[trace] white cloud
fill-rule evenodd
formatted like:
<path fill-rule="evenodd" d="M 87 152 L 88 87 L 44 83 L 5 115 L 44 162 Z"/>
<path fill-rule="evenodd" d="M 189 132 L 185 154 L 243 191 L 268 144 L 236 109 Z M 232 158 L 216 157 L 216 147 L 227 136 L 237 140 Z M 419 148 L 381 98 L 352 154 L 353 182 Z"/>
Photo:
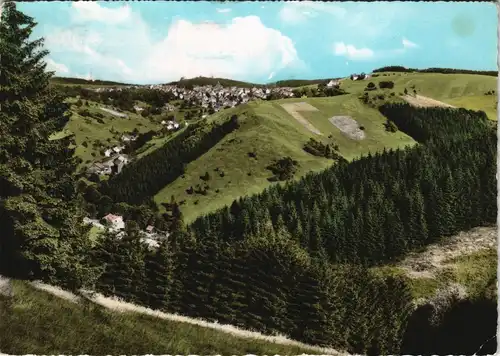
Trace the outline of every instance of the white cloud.
<path fill-rule="evenodd" d="M 402 41 L 403 47 L 406 48 L 415 48 L 419 46 L 416 43 L 412 42 L 405 38 L 403 38 Z"/>
<path fill-rule="evenodd" d="M 60 76 L 66 74 L 66 76 L 70 72 L 67 66 L 61 63 L 56 62 L 50 58 L 46 58 L 45 62 L 46 62 L 48 71 L 54 71 L 56 75 Z"/>
<path fill-rule="evenodd" d="M 292 41 L 277 30 L 265 26 L 257 16 L 236 17 L 226 24 L 204 23 L 194 23 L 184 20 L 178 20 L 172 23 L 166 35 L 160 41 L 153 41 L 148 25 L 133 11 L 128 20 L 119 26 L 105 23 L 98 33 L 90 27 L 86 27 L 82 30 L 76 27 L 51 32 L 46 38 L 47 47 L 52 52 L 62 52 L 74 61 L 79 73 L 92 71 L 95 77 L 102 76 L 109 79 L 141 83 L 153 83 L 177 80 L 181 77 L 210 76 L 219 76 L 245 80 L 250 75 L 264 79 L 271 73 L 276 73 L 285 69 L 294 69 L 302 65 Z"/>
<path fill-rule="evenodd" d="M 89 32 L 75 28 L 70 30 L 66 29 L 62 29 L 56 30 L 46 37 L 45 43 L 49 49 L 51 53 L 55 53 L 66 54 L 70 53 L 78 55 L 78 61 L 77 65 L 83 65 L 90 68 L 105 69 L 115 73 L 120 73 L 124 75 L 130 75 L 134 72 L 119 58 L 103 53 L 102 49 L 106 50 L 106 43 L 99 33 L 91 31 Z"/>
<path fill-rule="evenodd" d="M 334 51 L 335 55 L 340 56 L 344 56 L 351 60 L 363 60 L 371 58 L 374 56 L 374 51 L 368 48 L 356 48 L 355 46 L 343 43 L 344 42 L 338 42 L 334 44 Z"/>
<path fill-rule="evenodd" d="M 181 19 L 170 26 L 167 37 L 160 43 L 154 46 L 145 65 L 147 69 L 146 77 L 153 79 L 156 76 L 162 78 L 177 79 L 182 76 L 186 77 L 203 76 L 218 76 L 236 78 L 242 78 L 250 73 L 260 76 L 288 67 L 299 62 L 297 53 L 291 40 L 276 30 L 266 27 L 257 16 L 236 17 L 227 25 L 208 23 L 196 24 Z"/>
<path fill-rule="evenodd" d="M 215 10 L 219 13 L 228 13 L 232 11 L 231 9 L 227 8 L 219 8 Z"/>
<path fill-rule="evenodd" d="M 127 5 L 116 8 L 110 8 L 102 6 L 96 2 L 86 1 L 72 2 L 72 10 L 71 12 L 73 21 L 95 21 L 115 24 L 124 22 L 130 19 L 131 15 L 131 8 Z"/>

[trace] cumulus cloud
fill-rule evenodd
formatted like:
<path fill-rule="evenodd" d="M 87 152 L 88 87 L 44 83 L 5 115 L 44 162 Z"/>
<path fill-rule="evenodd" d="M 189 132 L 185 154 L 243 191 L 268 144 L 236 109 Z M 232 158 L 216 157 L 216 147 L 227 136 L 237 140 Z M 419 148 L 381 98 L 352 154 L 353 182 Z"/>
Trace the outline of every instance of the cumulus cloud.
<path fill-rule="evenodd" d="M 152 79 L 155 74 L 163 78 L 172 78 L 201 76 L 218 76 L 240 78 L 251 72 L 261 76 L 294 64 L 298 59 L 297 53 L 291 40 L 276 30 L 267 27 L 255 16 L 234 18 L 228 25 L 209 23 L 198 24 L 183 20 L 176 21 L 170 28 L 167 37 L 160 43 L 155 45 L 146 63 L 147 77 Z"/>
<path fill-rule="evenodd" d="M 62 52 L 68 55 L 78 54 L 78 64 L 88 67 L 84 71 L 92 71 L 96 77 L 100 74 L 110 79 L 141 83 L 156 83 L 177 80 L 181 77 L 216 76 L 244 79 L 250 74 L 257 80 L 264 79 L 272 72 L 277 73 L 282 70 L 303 66 L 291 39 L 275 29 L 265 26 L 257 16 L 237 17 L 225 24 L 206 23 L 194 23 L 180 18 L 172 22 L 166 34 L 158 40 L 154 40 L 149 27 L 137 13 L 131 12 L 126 21 L 117 26 L 110 23 L 102 23 L 99 32 L 86 25 L 82 30 L 76 27 L 54 31 L 45 37 L 47 46 L 51 52 Z M 86 18 L 99 18 L 96 14 Z M 92 7 L 95 14 L 99 12 Z"/>
<path fill-rule="evenodd" d="M 405 38 L 402 39 L 402 44 L 404 48 L 415 48 L 419 46 L 416 43 L 412 42 Z"/>
<path fill-rule="evenodd" d="M 219 13 L 227 13 L 231 12 L 231 9 L 227 8 L 219 8 L 215 10 Z"/>
<path fill-rule="evenodd" d="M 46 58 L 45 63 L 46 61 L 47 66 L 47 70 L 52 71 L 54 71 L 56 75 L 66 75 L 70 72 L 67 66 L 61 63 L 56 62 L 50 58 Z"/>
<path fill-rule="evenodd" d="M 363 60 L 371 58 L 374 56 L 374 51 L 368 48 L 357 48 L 354 46 L 349 44 L 347 45 L 342 42 L 338 42 L 334 44 L 334 51 L 335 55 L 339 56 L 343 56 L 351 60 Z"/>
<path fill-rule="evenodd" d="M 131 15 L 131 10 L 128 5 L 124 5 L 117 8 L 112 8 L 104 7 L 95 2 L 85 1 L 72 2 L 73 11 L 71 12 L 73 21 L 96 21 L 116 24 L 124 22 L 130 19 Z"/>
<path fill-rule="evenodd" d="M 46 36 L 45 43 L 51 52 L 68 52 L 68 51 L 91 55 L 95 54 L 93 47 L 98 46 L 102 41 L 100 34 L 96 32 L 88 32 L 83 29 L 73 28 L 75 29 L 57 29 Z"/>

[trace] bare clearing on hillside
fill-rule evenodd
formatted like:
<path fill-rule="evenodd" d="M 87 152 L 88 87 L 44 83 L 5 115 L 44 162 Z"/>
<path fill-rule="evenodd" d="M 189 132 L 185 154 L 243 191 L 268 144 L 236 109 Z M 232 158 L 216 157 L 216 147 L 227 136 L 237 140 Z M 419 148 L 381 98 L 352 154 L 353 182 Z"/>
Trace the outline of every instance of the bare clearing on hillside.
<path fill-rule="evenodd" d="M 465 232 L 461 232 L 454 236 L 446 239 L 440 243 L 429 245 L 424 252 L 410 254 L 399 265 L 406 273 L 410 278 L 434 278 L 437 272 L 449 266 L 448 261 L 456 257 L 470 254 L 479 251 L 497 247 L 497 226 L 492 227 L 477 227 Z"/>
<path fill-rule="evenodd" d="M 413 95 L 405 95 L 401 97 L 405 100 L 411 105 L 418 107 L 441 107 L 456 108 L 453 106 L 445 103 L 431 98 L 419 95 L 411 96 Z"/>
<path fill-rule="evenodd" d="M 296 103 L 289 103 L 281 104 L 284 110 L 288 113 L 293 117 L 305 127 L 312 132 L 318 135 L 322 135 L 322 133 L 300 114 L 300 111 L 318 111 L 318 109 L 311 105 L 307 103 L 303 102 Z"/>
<path fill-rule="evenodd" d="M 343 134 L 350 138 L 354 140 L 363 140 L 366 136 L 365 132 L 362 130 L 356 120 L 352 119 L 352 117 L 348 116 L 332 116 L 329 120 L 332 124 L 338 128 Z"/>
<path fill-rule="evenodd" d="M 127 114 L 121 113 L 116 111 L 112 109 L 102 107 L 100 108 L 103 112 L 104 111 L 118 117 L 127 117 Z"/>

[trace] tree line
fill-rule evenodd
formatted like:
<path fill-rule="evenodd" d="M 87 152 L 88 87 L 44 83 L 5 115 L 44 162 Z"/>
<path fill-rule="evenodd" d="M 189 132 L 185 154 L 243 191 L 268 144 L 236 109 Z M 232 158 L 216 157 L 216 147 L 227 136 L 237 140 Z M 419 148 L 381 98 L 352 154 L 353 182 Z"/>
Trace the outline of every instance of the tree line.
<path fill-rule="evenodd" d="M 198 238 L 208 240 L 207 230 L 215 232 L 216 239 L 223 241 L 237 241 L 253 235 L 259 235 L 263 225 L 270 224 L 276 229 L 284 228 L 311 254 L 328 258 L 332 263 L 355 262 L 371 265 L 394 260 L 415 249 L 457 232 L 485 223 L 493 223 L 496 218 L 496 190 L 495 179 L 496 135 L 486 121 L 484 114 L 466 110 L 435 109 L 414 109 L 410 105 L 387 105 L 383 110 L 395 124 L 405 122 L 400 129 L 426 144 L 402 150 L 391 150 L 369 155 L 349 164 L 342 162 L 319 174 L 310 174 L 298 182 L 270 187 L 260 194 L 239 199 L 230 206 L 198 218 L 190 227 Z"/>
<path fill-rule="evenodd" d="M 231 206 L 200 218 L 188 227 L 179 226 L 159 250 L 149 250 L 132 237 L 117 240 L 112 236 L 105 237 L 95 251 L 97 267 L 105 266 L 105 271 L 98 283 L 98 288 L 105 293 L 119 295 L 127 300 L 173 312 L 253 329 L 266 333 L 280 332 L 302 341 L 372 355 L 397 353 L 403 350 L 426 351 L 415 343 L 415 321 L 407 328 L 413 308 L 409 288 L 405 279 L 373 276 L 365 267 L 397 259 L 408 252 L 470 227 L 494 222 L 496 217 L 496 196 L 495 173 L 496 135 L 484 120 L 484 114 L 470 111 L 442 109 L 417 109 L 404 105 L 396 104 L 382 108 L 394 122 L 410 122 L 402 130 L 421 138 L 422 143 L 415 147 L 369 155 L 350 163 L 343 162 L 321 173 L 310 174 L 299 181 L 272 187 L 260 194 L 235 201 Z M 435 339 L 434 350 L 456 350 L 448 344 L 439 345 Z M 440 336 L 447 327 L 443 324 L 442 329 L 431 331 Z M 454 129 L 447 126 L 454 122 L 458 125 Z M 462 130 L 468 125 L 474 126 L 468 131 Z M 431 120 L 423 120 L 425 116 L 436 117 Z"/>
<path fill-rule="evenodd" d="M 468 70 L 464 69 L 442 68 L 429 68 L 425 69 L 407 68 L 403 66 L 385 66 L 372 71 L 373 73 L 388 72 L 405 72 L 409 73 L 413 72 L 420 73 L 430 73 L 453 74 L 471 74 L 478 75 L 497 76 L 499 72 L 495 71 L 490 71 Z"/>
<path fill-rule="evenodd" d="M 115 295 L 132 302 L 180 314 L 233 325 L 262 332 L 266 334 L 281 333 L 301 341 L 314 344 L 327 345 L 352 352 L 374 355 L 393 353 L 399 350 L 406 324 L 406 317 L 411 311 L 411 295 L 408 286 L 402 278 L 392 278 L 382 279 L 374 276 L 361 266 L 347 265 L 334 266 L 311 259 L 284 230 L 275 232 L 270 228 L 260 236 L 229 244 L 196 240 L 189 232 L 177 232 L 157 249 L 148 249 L 134 237 L 135 232 L 129 230 L 120 241 L 111 235 L 104 238 L 94 250 L 95 260 L 104 271 L 97 284 L 98 290 L 107 295 Z"/>

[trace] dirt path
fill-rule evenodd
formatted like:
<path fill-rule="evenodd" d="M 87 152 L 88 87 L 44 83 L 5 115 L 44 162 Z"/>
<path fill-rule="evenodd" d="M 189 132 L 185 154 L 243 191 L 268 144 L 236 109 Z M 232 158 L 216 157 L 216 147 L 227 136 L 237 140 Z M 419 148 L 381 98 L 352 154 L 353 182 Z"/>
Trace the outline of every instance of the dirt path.
<path fill-rule="evenodd" d="M 349 355 L 347 352 L 340 352 L 334 349 L 310 345 L 294 340 L 289 339 L 285 336 L 279 335 L 274 336 L 266 335 L 257 332 L 241 329 L 231 325 L 210 322 L 203 320 L 164 312 L 147 308 L 122 301 L 118 298 L 106 297 L 98 293 L 82 290 L 81 293 L 88 299 L 97 304 L 104 306 L 105 308 L 119 312 L 135 312 L 152 316 L 162 319 L 177 322 L 182 322 L 203 327 L 212 329 L 235 336 L 247 339 L 255 339 L 283 345 L 296 346 L 307 349 L 319 354 L 336 356 Z M 81 297 L 57 287 L 36 281 L 31 283 L 34 287 L 75 303 L 79 302 Z M 0 283 L 2 280 L 2 276 L 0 276 Z"/>
<path fill-rule="evenodd" d="M 299 122 L 305 127 L 312 132 L 318 135 L 322 135 L 322 133 L 316 128 L 306 119 L 300 114 L 300 111 L 307 111 L 311 112 L 314 111 L 318 111 L 318 109 L 311 105 L 307 103 L 303 102 L 299 102 L 297 103 L 289 103 L 281 104 L 284 110 L 286 111 Z"/>
<path fill-rule="evenodd" d="M 496 248 L 497 244 L 497 226 L 493 227 L 478 227 L 465 232 L 461 232 L 457 235 L 451 238 L 447 239 L 441 243 L 430 245 L 424 252 L 411 254 L 401 262 L 398 266 L 402 268 L 410 278 L 431 278 L 435 277 L 435 273 L 448 266 L 447 261 L 458 256 L 467 255 L 482 250 L 490 248 Z"/>
<path fill-rule="evenodd" d="M 414 96 L 410 95 L 405 95 L 401 97 L 408 102 L 410 104 L 417 107 L 444 107 L 455 108 L 455 106 L 450 105 L 440 101 L 427 97 L 419 95 Z"/>

